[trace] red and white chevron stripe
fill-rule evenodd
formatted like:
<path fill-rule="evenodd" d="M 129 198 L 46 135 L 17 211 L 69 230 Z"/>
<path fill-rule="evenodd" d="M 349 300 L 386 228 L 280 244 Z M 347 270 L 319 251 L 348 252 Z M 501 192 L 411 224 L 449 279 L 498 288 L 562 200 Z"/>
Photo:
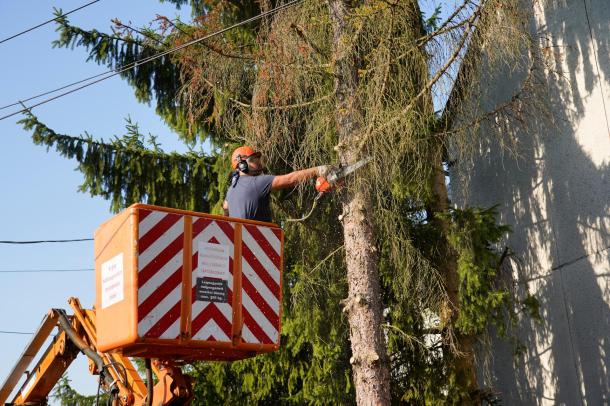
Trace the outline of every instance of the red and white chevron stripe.
<path fill-rule="evenodd" d="M 280 308 L 281 289 L 280 284 L 281 252 L 281 233 L 280 229 L 263 226 L 243 224 L 242 231 L 242 314 L 243 319 L 242 340 L 247 343 L 274 344 L 279 342 Z"/>
<path fill-rule="evenodd" d="M 184 236 L 184 216 L 177 214 L 139 209 L 138 246 L 138 336 L 148 338 L 176 339 L 180 333 L 181 296 Z"/>
<path fill-rule="evenodd" d="M 199 341 L 232 342 L 232 332 L 241 330 L 242 342 L 248 344 L 278 344 L 279 340 L 281 293 L 282 239 L 281 228 L 241 223 L 241 258 L 235 258 L 236 223 L 216 218 L 199 217 L 157 210 L 138 209 L 138 336 L 144 338 L 179 339 L 182 301 L 182 280 L 184 252 L 184 241 L 191 240 L 192 260 L 191 283 L 191 339 Z M 239 297 L 234 297 L 233 287 L 234 269 L 241 263 L 241 319 L 242 325 L 233 327 L 233 306 L 239 303 Z M 191 220 L 193 234 L 185 236 L 185 219 Z"/>
<path fill-rule="evenodd" d="M 193 217 L 192 233 L 193 237 L 192 244 L 192 282 L 191 335 L 192 339 L 197 340 L 231 342 L 232 322 L 234 252 L 234 236 L 235 232 L 233 223 L 227 221 L 215 220 L 204 218 Z M 222 244 L 228 248 L 229 256 L 228 299 L 228 303 L 219 303 L 196 300 L 196 278 L 201 275 L 201 263 L 199 249 L 200 243 Z"/>

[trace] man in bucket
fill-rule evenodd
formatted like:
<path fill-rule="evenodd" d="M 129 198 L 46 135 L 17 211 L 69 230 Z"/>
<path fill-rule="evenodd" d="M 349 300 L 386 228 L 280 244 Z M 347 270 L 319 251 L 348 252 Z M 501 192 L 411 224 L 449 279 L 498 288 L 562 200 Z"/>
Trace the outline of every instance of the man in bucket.
<path fill-rule="evenodd" d="M 263 174 L 263 168 L 260 152 L 255 152 L 250 146 L 243 146 L 234 150 L 231 159 L 231 165 L 235 172 L 232 175 L 223 206 L 225 215 L 234 217 L 269 222 L 271 221 L 270 193 L 275 190 L 293 187 L 309 179 L 326 175 L 330 168 L 325 165 L 297 171 L 282 175 L 271 175 Z"/>

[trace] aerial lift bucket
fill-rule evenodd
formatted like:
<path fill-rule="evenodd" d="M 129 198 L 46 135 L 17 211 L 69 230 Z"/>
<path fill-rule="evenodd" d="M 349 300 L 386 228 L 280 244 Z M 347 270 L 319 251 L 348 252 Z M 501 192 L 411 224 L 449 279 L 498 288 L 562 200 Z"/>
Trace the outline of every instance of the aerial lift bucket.
<path fill-rule="evenodd" d="M 102 352 L 114 351 L 126 356 L 190 360 L 235 360 L 277 350 L 280 346 L 283 255 L 283 231 L 276 224 L 259 222 L 141 204 L 135 204 L 100 226 L 95 235 L 97 349 Z"/>

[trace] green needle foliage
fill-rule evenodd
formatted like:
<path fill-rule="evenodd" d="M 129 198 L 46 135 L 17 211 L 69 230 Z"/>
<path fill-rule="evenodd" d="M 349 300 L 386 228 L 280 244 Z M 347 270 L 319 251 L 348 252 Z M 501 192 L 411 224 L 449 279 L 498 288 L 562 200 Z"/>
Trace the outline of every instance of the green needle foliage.
<path fill-rule="evenodd" d="M 68 48 L 83 47 L 89 51 L 88 61 L 93 61 L 114 70 L 119 70 L 166 50 L 171 43 L 169 39 L 148 28 L 137 30 L 142 35 L 134 36 L 132 29 L 115 20 L 115 27 L 112 34 L 101 33 L 95 30 L 87 31 L 71 25 L 66 17 L 56 11 L 59 38 L 52 43 L 53 47 L 63 47 Z M 197 137 L 204 138 L 205 129 L 200 126 L 194 126 L 188 121 L 184 111 L 178 104 L 174 96 L 179 90 L 182 85 L 178 68 L 172 60 L 173 56 L 170 54 L 125 71 L 120 74 L 134 90 L 137 100 L 143 103 L 151 103 L 154 99 L 157 114 L 176 132 L 187 142 L 193 142 Z"/>
<path fill-rule="evenodd" d="M 510 231 L 510 227 L 496 224 L 496 209 L 492 208 L 484 210 L 472 208 L 464 210 L 451 210 L 451 218 L 452 230 L 449 240 L 453 248 L 458 254 L 458 272 L 460 283 L 460 299 L 461 309 L 456 327 L 464 334 L 470 334 L 474 335 L 484 333 L 490 322 L 494 322 L 496 326 L 504 327 L 503 318 L 505 310 L 510 304 L 510 292 L 506 289 L 497 288 L 497 275 L 501 265 L 500 258 L 492 245 L 499 243 L 504 235 Z"/>
<path fill-rule="evenodd" d="M 35 144 L 45 146 L 49 149 L 55 149 L 60 155 L 78 161 L 78 169 L 84 174 L 84 181 L 79 191 L 88 192 L 93 196 L 100 196 L 111 201 L 111 210 L 116 212 L 134 203 L 143 202 L 151 204 L 202 211 L 209 211 L 211 207 L 219 198 L 217 187 L 218 175 L 214 168 L 216 158 L 197 153 L 193 151 L 187 154 L 167 153 L 162 150 L 150 139 L 151 148 L 145 148 L 144 136 L 140 134 L 137 126 L 128 119 L 127 126 L 127 134 L 120 138 L 116 137 L 109 143 L 95 140 L 89 134 L 82 137 L 58 134 L 43 124 L 32 113 L 20 121 L 24 128 L 32 131 L 32 139 Z"/>
<path fill-rule="evenodd" d="M 59 402 L 61 406 L 95 406 L 98 404 L 105 404 L 108 399 L 108 395 L 101 392 L 99 398 L 96 395 L 86 396 L 81 395 L 71 387 L 69 379 L 65 373 L 57 383 L 52 392 L 51 397 Z"/>
<path fill-rule="evenodd" d="M 535 312 L 537 302 L 531 295 L 521 301 L 497 281 L 502 271 L 499 247 L 509 228 L 496 224 L 494 208 L 438 211 L 433 178 L 449 165 L 447 151 L 452 148 L 464 154 L 475 144 L 471 136 L 484 120 L 493 121 L 514 105 L 508 104 L 493 112 L 467 111 L 454 97 L 448 107 L 470 120 L 449 140 L 448 111 L 435 114 L 432 100 L 439 95 L 475 96 L 482 88 L 478 82 L 481 52 L 472 60 L 464 60 L 466 44 L 488 50 L 489 65 L 516 66 L 527 38 L 520 28 L 518 1 L 465 2 L 457 7 L 451 21 L 440 21 L 440 9 L 424 20 L 415 0 L 356 2 L 346 22 L 359 65 L 358 102 L 364 114 L 358 149 L 361 155 L 374 157 L 374 161 L 348 181 L 347 187 L 360 187 L 370 193 L 375 211 L 369 220 L 374 225 L 384 312 L 383 327 L 390 357 L 392 401 L 397 404 L 456 404 L 471 399 L 451 369 L 457 358 L 450 339 L 455 336 L 482 338 L 491 324 L 508 336 L 518 308 Z M 227 187 L 228 157 L 234 147 L 247 142 L 265 153 L 268 167 L 277 173 L 336 161 L 339 149 L 335 125 L 332 32 L 326 3 L 305 2 L 289 10 L 121 74 L 141 102 L 155 102 L 158 115 L 190 146 L 209 140 L 212 152 L 179 154 L 162 151 L 151 137 L 144 137 L 130 120 L 125 135 L 106 142 L 85 136 L 60 135 L 29 114 L 20 123 L 33 133 L 33 141 L 75 161 L 85 178 L 80 190 L 109 199 L 114 212 L 136 202 L 218 213 Z M 334 196 L 322 200 L 313 217 L 302 223 L 286 223 L 282 346 L 278 352 L 236 362 L 198 362 L 184 369 L 194 378 L 195 404 L 354 404 L 355 398 L 350 361 L 349 326 L 341 304 L 347 294 L 340 201 Z M 194 18 L 191 24 L 158 17 L 158 29 L 128 27 L 116 20 L 112 34 L 81 30 L 62 17 L 58 23 L 59 38 L 53 46 L 66 47 L 81 46 L 89 50 L 89 60 L 116 69 L 277 6 L 276 2 L 215 0 L 205 1 L 170 0 L 178 7 L 190 4 Z M 455 258 L 459 280 L 460 313 L 454 325 L 443 325 L 440 321 L 446 294 L 441 271 L 447 256 Z M 275 221 L 298 217 L 311 206 L 315 191 L 304 187 L 273 196 Z M 460 71 L 455 91 L 453 76 Z M 499 12 L 506 25 L 497 24 Z"/>

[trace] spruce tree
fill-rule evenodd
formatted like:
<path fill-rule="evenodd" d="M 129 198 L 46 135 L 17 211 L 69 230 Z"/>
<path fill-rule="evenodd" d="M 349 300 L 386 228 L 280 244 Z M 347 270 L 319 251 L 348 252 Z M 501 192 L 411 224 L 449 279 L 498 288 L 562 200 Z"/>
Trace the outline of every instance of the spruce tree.
<path fill-rule="evenodd" d="M 29 114 L 23 121 L 36 142 L 76 160 L 85 177 L 81 190 L 110 199 L 113 211 L 137 202 L 219 213 L 229 168 L 228 155 L 234 146 L 247 142 L 265 153 L 270 170 L 280 172 L 336 161 L 346 165 L 369 155 L 374 161 L 348 180 L 344 187 L 322 201 L 314 216 L 301 223 L 286 223 L 284 303 L 281 351 L 233 363 L 198 362 L 186 369 L 194 378 L 197 402 L 225 404 L 322 404 L 457 403 L 478 401 L 482 392 L 477 390 L 473 345 L 492 323 L 501 327 L 514 318 L 514 300 L 507 287 L 496 283 L 502 257 L 493 249 L 507 229 L 494 223 L 494 210 L 451 209 L 445 179 L 450 147 L 466 156 L 478 126 L 528 109 L 520 96 L 490 112 L 461 101 L 483 94 L 479 69 L 484 58 L 491 70 L 521 62 L 520 52 L 531 44 L 522 26 L 524 15 L 518 1 L 465 2 L 449 12 L 447 21 L 438 21 L 438 12 L 425 20 L 415 0 L 349 2 L 332 0 L 327 3 L 305 1 L 286 11 L 128 71 L 122 75 L 142 102 L 155 101 L 157 112 L 189 146 L 208 139 L 213 147 L 210 154 L 194 151 L 182 155 L 166 153 L 128 121 L 127 136 L 104 141 L 90 136 L 60 135 Z M 159 30 L 129 28 L 117 20 L 112 34 L 80 30 L 61 17 L 55 46 L 85 46 L 90 52 L 89 60 L 117 68 L 275 7 L 276 3 L 216 1 L 190 1 L 194 17 L 192 25 L 159 17 Z M 312 203 L 315 191 L 305 187 L 273 197 L 276 221 L 299 216 Z M 449 100 L 442 112 L 434 112 L 434 92 L 444 93 Z M 499 49 L 486 47 L 492 40 L 499 44 Z M 177 7 L 188 2 L 175 0 Z M 523 94 L 533 90 L 524 85 Z"/>

